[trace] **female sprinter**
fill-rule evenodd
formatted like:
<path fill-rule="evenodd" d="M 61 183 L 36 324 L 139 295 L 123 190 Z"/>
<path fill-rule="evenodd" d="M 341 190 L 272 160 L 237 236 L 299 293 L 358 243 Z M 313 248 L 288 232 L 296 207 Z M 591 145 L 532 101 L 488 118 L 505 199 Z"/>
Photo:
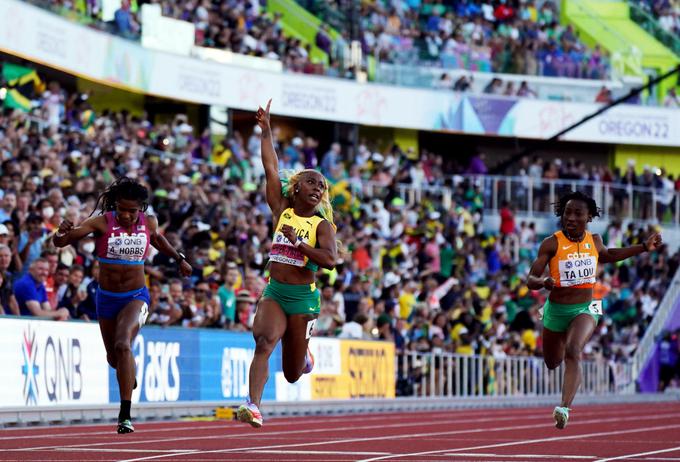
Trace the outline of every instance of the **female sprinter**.
<path fill-rule="evenodd" d="M 249 399 L 247 403 L 239 407 L 237 414 L 239 420 L 257 428 L 262 426 L 263 420 L 259 407 L 264 386 L 268 378 L 268 360 L 279 340 L 282 340 L 282 368 L 286 379 L 291 383 L 296 382 L 303 373 L 309 373 L 313 366 L 313 358 L 308 349 L 309 339 L 320 310 L 320 294 L 315 285 L 315 273 L 319 266 L 330 269 L 334 267 L 337 257 L 333 212 L 329 199 L 328 184 L 324 176 L 314 170 L 304 170 L 293 175 L 283 189 L 278 170 L 278 159 L 272 141 L 270 122 L 270 99 L 265 110 L 260 107 L 256 115 L 257 124 L 262 128 L 262 159 L 266 177 L 266 197 L 274 218 L 274 233 L 270 255 L 270 280 L 259 301 L 253 327 L 256 348 L 249 372 Z"/>
<path fill-rule="evenodd" d="M 178 262 L 180 273 L 184 276 L 189 276 L 193 270 L 182 254 L 176 251 L 159 232 L 156 217 L 144 215 L 149 201 L 147 188 L 131 179 L 123 177 L 113 183 L 99 196 L 95 209 L 101 203 L 99 215 L 87 219 L 77 226 L 67 220 L 63 221 L 54 237 L 54 244 L 58 247 L 66 247 L 93 233 L 96 240 L 95 253 L 100 263 L 99 287 L 96 296 L 96 308 L 100 327 L 107 354 L 107 361 L 116 371 L 121 400 L 117 433 L 129 433 L 134 431 L 130 414 L 132 390 L 136 386 L 135 373 L 135 364 L 131 349 L 132 342 L 147 318 L 150 299 L 145 283 L 144 262 L 148 253 L 149 244 Z"/>
<path fill-rule="evenodd" d="M 661 234 L 655 233 L 643 243 L 632 247 L 607 249 L 600 236 L 587 231 L 587 225 L 599 212 L 594 200 L 581 192 L 571 192 L 560 198 L 555 205 L 555 213 L 560 218 L 561 230 L 548 237 L 541 243 L 538 255 L 531 268 L 528 280 L 528 287 L 533 290 L 544 288 L 551 292 L 543 308 L 543 353 L 546 366 L 551 370 L 556 368 L 565 360 L 565 368 L 561 404 L 554 409 L 553 416 L 557 428 L 562 429 L 567 425 L 570 407 L 581 381 L 580 360 L 583 348 L 593 333 L 602 312 L 602 302 L 591 300 L 599 263 L 617 262 L 642 253 L 658 249 L 662 244 Z M 549 265 L 550 275 L 543 277 L 545 266 Z"/>

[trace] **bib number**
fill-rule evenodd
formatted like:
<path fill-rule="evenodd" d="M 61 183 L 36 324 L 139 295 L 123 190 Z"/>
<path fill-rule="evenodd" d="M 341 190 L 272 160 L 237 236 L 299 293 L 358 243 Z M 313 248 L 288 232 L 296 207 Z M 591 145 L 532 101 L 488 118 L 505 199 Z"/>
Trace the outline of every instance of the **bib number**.
<path fill-rule="evenodd" d="M 602 305 L 602 301 L 600 300 L 596 300 L 591 302 L 588 308 L 589 308 L 590 313 L 597 315 L 601 315 L 603 314 Z"/>

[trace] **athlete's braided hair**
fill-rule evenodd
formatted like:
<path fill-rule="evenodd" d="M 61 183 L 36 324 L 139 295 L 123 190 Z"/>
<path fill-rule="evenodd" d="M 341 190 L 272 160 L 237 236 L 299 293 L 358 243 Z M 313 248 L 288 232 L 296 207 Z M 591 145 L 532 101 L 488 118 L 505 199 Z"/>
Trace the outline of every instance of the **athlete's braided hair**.
<path fill-rule="evenodd" d="M 147 211 L 148 203 L 149 193 L 146 187 L 131 178 L 123 176 L 119 178 L 109 185 L 98 197 L 93 211 L 90 215 L 99 208 L 100 215 L 116 209 L 116 205 L 119 200 L 130 200 L 138 202 L 141 206 L 141 212 Z"/>
<path fill-rule="evenodd" d="M 567 204 L 570 200 L 576 200 L 584 202 L 587 206 L 589 214 L 593 217 L 599 217 L 601 209 L 596 204 L 595 200 L 589 196 L 579 191 L 570 191 L 559 198 L 558 202 L 553 203 L 555 216 L 562 218 Z"/>

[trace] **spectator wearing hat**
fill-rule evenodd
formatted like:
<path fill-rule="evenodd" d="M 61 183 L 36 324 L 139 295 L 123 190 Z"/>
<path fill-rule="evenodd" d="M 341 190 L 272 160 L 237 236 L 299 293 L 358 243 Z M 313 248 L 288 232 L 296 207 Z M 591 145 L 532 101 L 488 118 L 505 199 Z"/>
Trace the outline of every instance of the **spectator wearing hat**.
<path fill-rule="evenodd" d="M 249 290 L 245 289 L 240 289 L 236 295 L 236 322 L 235 329 L 237 330 L 246 331 L 251 330 L 254 317 L 254 305 L 256 300 Z"/>

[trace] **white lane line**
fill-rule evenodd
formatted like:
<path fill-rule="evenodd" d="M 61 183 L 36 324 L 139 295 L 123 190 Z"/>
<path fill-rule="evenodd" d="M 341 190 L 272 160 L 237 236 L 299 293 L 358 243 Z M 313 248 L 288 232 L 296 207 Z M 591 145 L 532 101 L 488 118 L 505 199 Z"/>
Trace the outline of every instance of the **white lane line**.
<path fill-rule="evenodd" d="M 669 452 L 680 451 L 680 446 L 659 450 L 640 453 L 619 456 L 615 457 L 599 459 L 595 462 L 605 462 L 617 460 L 621 460 L 650 455 L 665 453 Z"/>
<path fill-rule="evenodd" d="M 307 455 L 311 454 L 318 455 L 347 455 L 351 456 L 370 455 L 389 455 L 392 453 L 384 452 L 363 452 L 341 451 L 323 450 L 325 451 L 315 451 L 301 450 L 297 451 L 293 450 L 254 450 L 247 453 L 275 454 L 286 455 L 293 455 L 302 454 Z"/>
<path fill-rule="evenodd" d="M 88 452 L 107 452 L 116 453 L 120 452 L 137 453 L 164 453 L 168 454 L 173 453 L 183 453 L 187 450 L 176 450 L 178 449 L 170 450 L 142 449 L 128 449 L 118 448 L 114 449 L 96 448 L 57 448 L 54 450 L 58 451 L 71 452 L 71 451 Z"/>
<path fill-rule="evenodd" d="M 396 416 L 402 418 L 410 413 L 376 413 L 369 416 L 358 414 L 349 414 L 340 416 L 317 418 L 313 418 L 301 416 L 283 417 L 275 417 L 267 422 L 267 427 L 289 427 L 292 420 L 304 420 L 301 424 L 310 425 L 342 422 L 360 417 L 362 422 L 375 421 L 384 421 L 386 417 L 391 418 Z M 40 434 L 13 436 L 0 436 L 0 440 L 39 439 L 50 439 L 59 437 L 68 438 L 86 436 L 108 435 L 115 434 L 115 429 L 111 431 L 99 431 L 71 433 L 70 429 L 87 426 L 78 424 L 74 426 L 59 426 L 65 431 L 56 433 L 45 433 L 45 427 L 33 428 L 24 428 L 0 429 L 0 434 L 6 434 L 10 432 L 34 430 Z M 236 421 L 225 421 L 217 420 L 211 425 L 190 426 L 192 421 L 152 422 L 141 422 L 140 429 L 146 435 L 155 432 L 176 432 L 179 427 L 183 428 L 189 425 L 191 430 L 205 430 L 229 428 L 236 427 L 243 428 L 242 424 Z M 462 418 L 479 416 L 484 409 L 453 411 L 437 411 L 431 414 L 432 418 Z M 522 410 L 522 412 L 513 413 L 513 417 L 520 418 L 529 417 L 536 414 L 535 410 Z M 115 423 L 92 424 L 88 426 L 105 427 L 115 427 Z M 146 425 L 169 425 L 172 427 L 152 428 L 146 428 Z M 621 415 L 635 414 L 635 411 L 620 411 Z M 598 415 L 602 412 L 590 412 L 581 415 Z M 506 409 L 489 409 L 493 411 L 505 413 Z"/>
<path fill-rule="evenodd" d="M 7 451 L 23 451 L 46 450 L 60 448 L 95 447 L 102 446 L 108 446 L 186 441 L 247 437 L 253 437 L 252 429 L 245 432 L 235 434 L 153 439 L 135 440 L 127 439 L 123 441 L 68 445 L 28 447 L 3 449 Z M 402 423 L 373 426 L 358 426 L 331 428 L 305 429 L 289 431 L 267 432 L 258 433 L 258 437 L 285 436 L 298 433 L 316 433 L 332 431 L 338 431 L 367 430 L 389 428 L 399 428 L 417 426 L 422 426 L 421 422 L 402 422 Z M 490 416 L 482 418 L 471 419 L 461 419 L 462 415 L 446 413 L 451 418 L 443 420 L 437 420 L 438 424 L 459 423 L 463 420 L 464 424 L 509 421 L 514 421 L 520 418 L 527 420 L 545 419 L 545 413 L 538 414 L 534 412 L 523 415 L 510 415 L 503 417 Z M 242 424 L 236 422 L 236 425 L 189 427 L 189 431 L 203 429 L 230 430 L 236 428 L 244 428 Z M 639 412 L 631 411 L 610 413 L 606 415 L 613 416 L 639 415 Z M 598 416 L 603 414 L 599 412 L 584 412 L 579 414 L 580 417 L 587 416 Z M 382 421 L 385 417 L 377 418 L 358 416 L 363 421 L 375 420 Z M 60 435 L 44 435 L 45 438 L 54 438 Z M 282 422 L 278 425 L 290 426 L 290 422 L 284 423 Z M 178 429 L 174 427 L 163 431 L 175 431 Z M 111 436 L 112 432 L 102 432 L 102 434 Z M 90 436 L 92 433 L 83 433 L 82 436 Z M 326 419 L 330 422 L 337 422 L 336 420 Z M 148 431 L 146 429 L 143 436 L 147 435 Z M 478 411 L 471 416 L 479 415 Z"/>
<path fill-rule="evenodd" d="M 250 438 L 256 434 L 250 429 L 244 432 L 233 434 L 221 434 L 217 435 L 181 437 L 156 439 L 126 439 L 114 442 L 87 443 L 68 445 L 29 447 L 2 449 L 6 451 L 25 451 L 46 450 L 60 448 L 70 448 L 108 446 L 157 443 L 222 439 L 231 439 L 243 437 Z M 361 426 L 356 425 L 343 427 L 291 430 L 268 432 L 257 432 L 257 437 L 264 438 L 272 436 L 289 436 L 295 434 L 303 434 L 362 430 L 372 430 L 394 428 L 421 427 L 422 423 L 417 421 L 392 424 L 369 425 Z M 505 421 L 517 421 L 516 415 L 506 417 L 489 417 L 464 420 L 464 423 L 481 423 Z M 445 420 L 439 420 L 440 425 L 462 423 L 460 418 Z M 545 416 L 527 416 L 524 420 L 545 420 Z M 242 429 L 244 425 L 236 425 L 231 427 Z"/>
<path fill-rule="evenodd" d="M 557 459 L 596 459 L 598 456 L 570 455 L 558 455 L 552 454 L 548 455 L 530 454 L 513 454 L 509 455 L 505 454 L 483 453 L 449 453 L 441 455 L 448 457 L 465 457 L 488 458 L 540 458 L 556 460 Z"/>
<path fill-rule="evenodd" d="M 262 449 L 273 449 L 314 446 L 373 441 L 425 438 L 435 436 L 462 434 L 488 433 L 494 431 L 503 431 L 508 430 L 512 431 L 539 428 L 545 428 L 547 424 L 543 422 L 539 424 L 525 425 L 516 425 L 492 428 L 482 428 L 413 434 L 414 433 L 375 437 L 353 438 L 341 440 L 328 440 L 316 442 L 261 446 L 203 451 L 198 451 L 194 454 L 225 453 L 248 451 Z M 480 449 L 524 444 L 524 442 L 513 442 L 509 443 L 496 444 L 467 448 L 457 448 L 434 451 L 428 451 L 421 453 L 391 455 L 362 460 L 361 462 L 389 459 L 396 457 L 413 456 Z M 618 423 L 624 421 L 634 421 L 664 419 L 677 416 L 677 413 L 673 413 L 644 416 L 635 416 L 627 418 L 619 418 L 583 420 L 571 426 L 587 424 Z M 673 426 L 666 426 L 652 427 L 648 429 L 639 429 L 587 434 L 569 437 L 551 438 L 540 440 L 535 440 L 532 442 L 549 441 L 557 439 L 570 439 L 594 436 L 617 435 L 654 429 L 680 428 L 680 424 Z M 181 454 L 181 453 L 170 455 L 162 455 L 123 460 L 118 462 L 135 462 L 165 458 Z"/>
<path fill-rule="evenodd" d="M 659 430 L 666 430 L 674 428 L 680 428 L 680 424 L 670 425 L 622 430 L 574 435 L 525 440 L 500 443 L 462 448 L 457 448 L 442 450 L 397 454 L 389 456 L 383 456 L 369 459 L 365 459 L 356 462 L 371 462 L 390 459 L 397 457 L 412 457 L 426 455 L 437 454 L 445 452 L 452 452 L 471 451 L 481 449 L 487 449 L 547 442 L 571 440 L 583 438 L 588 438 L 600 436 L 618 435 Z M 642 416 L 634 420 L 648 420 Z M 582 421 L 578 424 L 591 423 L 598 423 Z M 619 422 L 624 419 L 618 419 Z M 157 456 L 161 458 L 166 456 Z M 667 414 L 664 418 L 668 418 Z M 516 429 L 520 429 L 519 425 Z"/>

